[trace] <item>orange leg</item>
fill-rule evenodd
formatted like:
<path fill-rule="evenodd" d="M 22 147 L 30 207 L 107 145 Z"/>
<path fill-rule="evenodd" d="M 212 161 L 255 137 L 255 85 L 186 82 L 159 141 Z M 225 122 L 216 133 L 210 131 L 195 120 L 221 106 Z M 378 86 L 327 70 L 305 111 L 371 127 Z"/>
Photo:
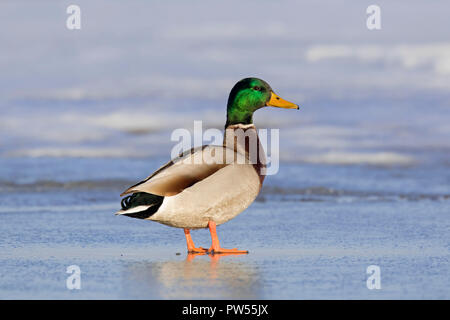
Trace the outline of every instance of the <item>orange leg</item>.
<path fill-rule="evenodd" d="M 225 249 L 220 247 L 219 241 L 216 230 L 216 226 L 215 222 L 211 221 L 209 221 L 208 226 L 211 234 L 212 244 L 211 248 L 207 251 L 212 254 L 222 253 L 226 253 L 245 254 L 249 252 L 245 250 L 239 250 L 235 248 L 233 249 Z"/>
<path fill-rule="evenodd" d="M 186 240 L 187 245 L 188 253 L 203 253 L 207 252 L 207 249 L 201 247 L 197 248 L 195 246 L 190 234 L 190 230 L 188 229 L 184 229 Z"/>

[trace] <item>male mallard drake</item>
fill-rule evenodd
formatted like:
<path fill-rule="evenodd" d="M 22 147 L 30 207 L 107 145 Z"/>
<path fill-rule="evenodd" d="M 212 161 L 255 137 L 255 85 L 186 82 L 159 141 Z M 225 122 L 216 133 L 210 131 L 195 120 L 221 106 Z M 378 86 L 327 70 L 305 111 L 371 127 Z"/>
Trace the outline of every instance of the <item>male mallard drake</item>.
<path fill-rule="evenodd" d="M 191 149 L 170 161 L 147 178 L 124 191 L 121 195 L 132 194 L 122 199 L 122 209 L 116 213 L 131 217 L 156 221 L 173 227 L 184 228 L 188 252 L 231 253 L 247 253 L 247 251 L 234 249 L 224 249 L 220 247 L 215 226 L 227 222 L 243 211 L 254 201 L 261 189 L 264 178 L 265 160 L 264 151 L 259 143 L 257 132 L 252 120 L 253 112 L 265 106 L 269 106 L 292 109 L 298 109 L 298 106 L 277 96 L 265 81 L 255 78 L 246 78 L 235 84 L 230 93 L 227 106 L 227 117 L 223 146 L 209 145 Z M 196 248 L 190 235 L 190 229 L 206 228 L 210 230 L 212 241 L 211 249 Z"/>

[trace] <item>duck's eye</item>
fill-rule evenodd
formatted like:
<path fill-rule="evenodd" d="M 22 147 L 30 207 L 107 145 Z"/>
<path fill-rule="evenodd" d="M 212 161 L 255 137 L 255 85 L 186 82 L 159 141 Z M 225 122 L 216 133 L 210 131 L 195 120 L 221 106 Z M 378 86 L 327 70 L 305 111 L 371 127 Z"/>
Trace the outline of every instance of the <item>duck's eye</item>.
<path fill-rule="evenodd" d="M 256 85 L 253 89 L 257 91 L 261 91 L 261 87 L 257 86 Z"/>

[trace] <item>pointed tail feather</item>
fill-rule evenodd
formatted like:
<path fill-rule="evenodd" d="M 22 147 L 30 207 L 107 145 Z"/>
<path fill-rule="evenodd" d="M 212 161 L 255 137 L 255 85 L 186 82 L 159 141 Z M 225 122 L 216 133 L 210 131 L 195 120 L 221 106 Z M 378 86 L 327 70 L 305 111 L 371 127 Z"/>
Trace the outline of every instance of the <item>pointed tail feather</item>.
<path fill-rule="evenodd" d="M 126 197 L 122 199 L 121 204 L 122 209 L 116 212 L 116 215 L 123 215 L 135 218 L 146 219 L 152 215 L 157 212 L 163 201 L 165 197 L 143 192 L 138 192 Z"/>

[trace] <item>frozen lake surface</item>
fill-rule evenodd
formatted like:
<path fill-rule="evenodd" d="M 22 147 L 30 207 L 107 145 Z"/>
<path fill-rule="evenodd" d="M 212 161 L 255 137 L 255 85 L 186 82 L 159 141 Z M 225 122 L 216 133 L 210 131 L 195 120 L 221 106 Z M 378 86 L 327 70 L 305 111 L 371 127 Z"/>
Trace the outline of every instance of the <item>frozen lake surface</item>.
<path fill-rule="evenodd" d="M 219 236 L 224 247 L 236 247 L 249 250 L 249 255 L 223 256 L 187 255 L 183 231 L 156 223 L 112 215 L 120 204 L 118 194 L 130 183 L 125 180 L 99 180 L 72 182 L 54 182 L 44 181 L 18 185 L 3 183 L 0 189 L 3 204 L 0 210 L 0 298 L 61 299 L 297 299 L 424 299 L 449 299 L 450 244 L 449 193 L 442 192 L 446 186 L 438 184 L 449 180 L 449 175 L 429 177 L 428 194 L 418 191 L 423 172 L 418 168 L 389 168 L 283 164 L 277 176 L 267 178 L 266 186 L 254 204 L 238 217 L 218 228 Z M 81 270 L 82 290 L 67 290 L 66 285 L 66 267 L 77 264 Z M 366 286 L 368 265 L 378 265 L 381 270 L 381 290 L 369 290 Z M 109 160 L 80 160 L 71 163 L 89 172 L 101 166 L 107 171 Z M 35 162 L 43 167 L 50 167 L 55 175 L 65 169 L 66 160 L 42 159 Z M 200 246 L 210 246 L 210 239 L 208 230 L 192 231 L 194 242 Z M 136 171 L 145 170 L 145 160 L 134 162 Z M 280 182 L 290 176 L 291 186 L 280 187 Z M 342 181 L 342 185 L 326 186 L 329 179 Z"/>

